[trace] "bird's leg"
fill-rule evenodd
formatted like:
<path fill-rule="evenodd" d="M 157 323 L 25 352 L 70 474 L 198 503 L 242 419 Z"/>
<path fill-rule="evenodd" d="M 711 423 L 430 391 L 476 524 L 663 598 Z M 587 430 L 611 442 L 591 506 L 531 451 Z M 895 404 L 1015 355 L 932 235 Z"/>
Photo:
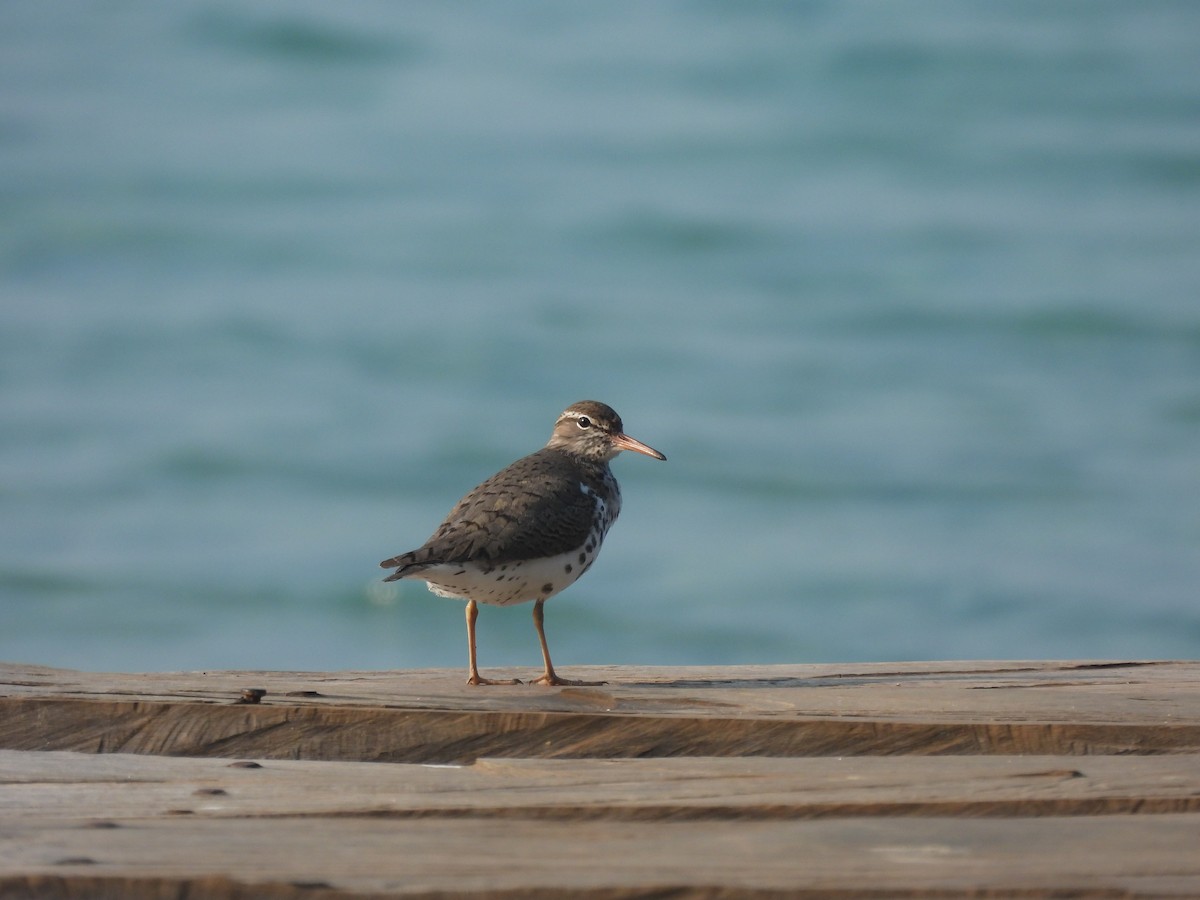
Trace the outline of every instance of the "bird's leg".
<path fill-rule="evenodd" d="M 533 610 L 533 618 L 538 635 L 544 662 L 545 670 L 544 674 L 529 683 L 550 686 L 594 686 L 607 684 L 603 681 L 593 681 L 571 680 L 559 677 L 554 670 L 544 632 L 544 613 L 543 606 L 545 601 L 544 597 L 536 600 Z"/>
<path fill-rule="evenodd" d="M 476 649 L 475 626 L 478 615 L 476 600 L 468 600 L 466 607 L 466 618 L 468 638 L 469 660 L 469 677 L 467 681 L 468 685 L 483 685 L 516 684 L 522 683 L 517 679 L 503 680 L 483 679 L 478 672 L 476 658 Z"/>

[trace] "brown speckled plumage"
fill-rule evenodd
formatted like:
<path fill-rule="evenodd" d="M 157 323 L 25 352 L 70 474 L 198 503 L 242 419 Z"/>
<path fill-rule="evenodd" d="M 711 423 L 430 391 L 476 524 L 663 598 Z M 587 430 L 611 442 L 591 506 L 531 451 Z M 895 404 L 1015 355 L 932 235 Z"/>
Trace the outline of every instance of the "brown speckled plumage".
<path fill-rule="evenodd" d="M 631 450 L 663 460 L 664 455 L 625 435 L 620 417 L 609 406 L 592 400 L 574 404 L 559 416 L 548 445 L 501 470 L 464 496 L 423 546 L 383 561 L 380 566 L 397 569 L 385 581 L 413 578 L 426 580 L 434 593 L 466 599 L 471 683 L 490 683 L 479 677 L 475 664 L 474 629 L 477 602 L 499 605 L 535 601 L 534 616 L 547 672 L 538 681 L 548 684 L 569 683 L 555 675 L 545 643 L 541 605 L 551 596 L 573 583 L 594 561 L 606 532 L 620 511 L 620 489 L 607 463 L 622 450 Z"/>
<path fill-rule="evenodd" d="M 385 580 L 407 577 L 432 563 L 473 563 L 487 565 L 559 555 L 583 546 L 595 523 L 596 497 L 608 497 L 613 519 L 619 509 L 619 490 L 607 464 L 575 457 L 558 448 L 545 447 L 513 463 L 476 487 L 458 502 L 427 542 L 420 548 L 386 561 L 383 566 L 400 568 Z M 593 494 L 582 492 L 579 484 L 585 484 Z"/>

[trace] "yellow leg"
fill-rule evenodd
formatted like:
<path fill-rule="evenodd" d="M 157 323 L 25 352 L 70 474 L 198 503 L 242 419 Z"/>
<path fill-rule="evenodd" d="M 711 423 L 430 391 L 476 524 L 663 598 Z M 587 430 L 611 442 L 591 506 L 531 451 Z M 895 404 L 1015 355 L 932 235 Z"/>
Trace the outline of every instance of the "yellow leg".
<path fill-rule="evenodd" d="M 467 681 L 468 685 L 483 685 L 516 684 L 522 683 L 517 679 L 503 680 L 494 680 L 481 678 L 477 668 L 475 626 L 478 615 L 478 608 L 475 600 L 468 600 L 466 607 L 466 618 L 468 639 L 469 661 L 469 676 Z"/>
<path fill-rule="evenodd" d="M 545 668 L 544 674 L 530 683 L 551 686 L 591 686 L 604 685 L 605 681 L 588 681 L 564 679 L 558 676 L 553 667 L 544 631 L 544 607 L 545 598 L 540 598 L 535 601 L 533 612 L 533 617 L 539 640 Z"/>

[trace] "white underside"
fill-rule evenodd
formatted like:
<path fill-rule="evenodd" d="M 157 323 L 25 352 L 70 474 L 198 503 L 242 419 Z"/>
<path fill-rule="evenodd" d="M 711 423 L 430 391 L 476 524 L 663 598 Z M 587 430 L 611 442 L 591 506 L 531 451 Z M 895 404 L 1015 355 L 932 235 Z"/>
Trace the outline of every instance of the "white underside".
<path fill-rule="evenodd" d="M 425 569 L 408 577 L 426 581 L 431 592 L 440 596 L 465 600 L 473 599 L 478 602 L 493 605 L 512 605 L 550 597 L 574 583 L 595 558 L 599 548 L 594 546 L 592 553 L 586 553 L 583 549 L 545 559 L 496 565 L 489 573 L 470 565 L 442 564 Z"/>

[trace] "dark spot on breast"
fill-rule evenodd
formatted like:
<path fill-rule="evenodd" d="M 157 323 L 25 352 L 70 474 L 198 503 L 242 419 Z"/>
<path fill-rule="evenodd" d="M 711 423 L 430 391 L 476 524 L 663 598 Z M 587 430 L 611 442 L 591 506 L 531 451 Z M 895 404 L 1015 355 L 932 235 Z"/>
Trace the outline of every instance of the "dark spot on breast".
<path fill-rule="evenodd" d="M 593 543 L 589 542 L 585 547 L 585 552 L 590 553 L 593 551 L 594 547 Z"/>
<path fill-rule="evenodd" d="M 502 574 L 496 578 L 496 582 L 501 582 L 505 580 L 505 576 Z"/>
<path fill-rule="evenodd" d="M 553 583 L 547 583 L 542 586 L 542 593 L 547 594 L 553 592 L 554 588 Z"/>
<path fill-rule="evenodd" d="M 570 574 L 573 570 L 573 566 L 569 563 L 565 565 L 564 570 L 566 574 Z"/>
<path fill-rule="evenodd" d="M 580 565 L 584 564 L 586 560 L 586 554 L 582 552 L 579 554 L 578 561 Z M 588 549 L 590 552 L 590 547 Z"/>

